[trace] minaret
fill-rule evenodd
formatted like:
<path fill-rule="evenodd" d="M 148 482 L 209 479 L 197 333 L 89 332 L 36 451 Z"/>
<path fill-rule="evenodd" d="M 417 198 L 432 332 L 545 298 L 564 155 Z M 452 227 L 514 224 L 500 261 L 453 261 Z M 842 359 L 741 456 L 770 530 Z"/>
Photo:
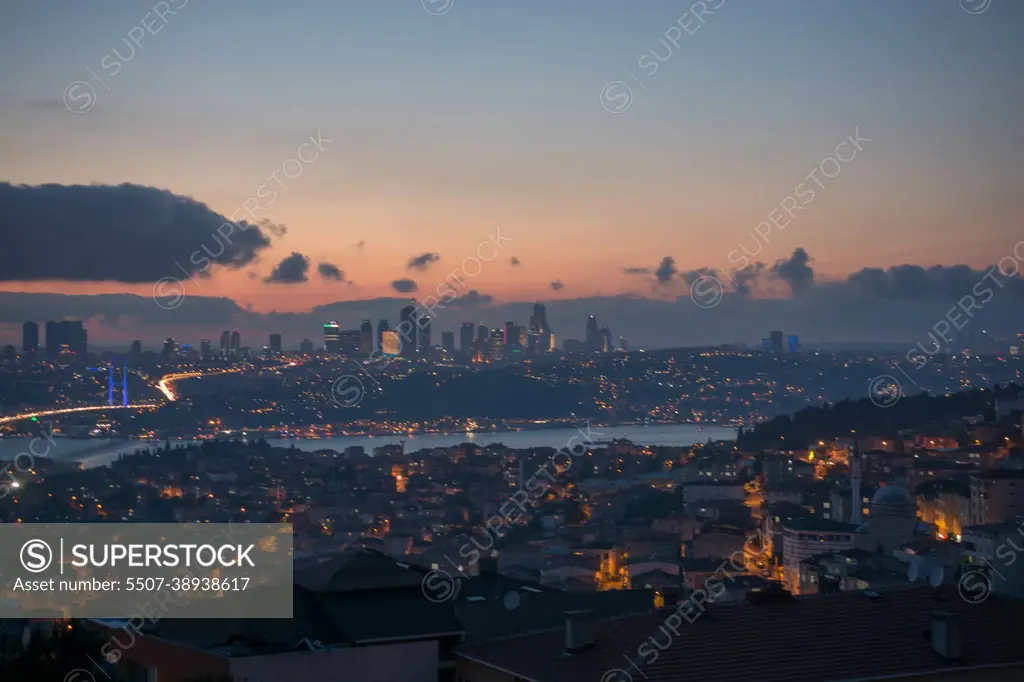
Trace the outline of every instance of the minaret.
<path fill-rule="evenodd" d="M 859 448 L 856 439 L 854 439 L 850 459 L 851 506 L 850 522 L 859 526 L 862 522 L 862 507 L 861 482 L 861 460 Z"/>

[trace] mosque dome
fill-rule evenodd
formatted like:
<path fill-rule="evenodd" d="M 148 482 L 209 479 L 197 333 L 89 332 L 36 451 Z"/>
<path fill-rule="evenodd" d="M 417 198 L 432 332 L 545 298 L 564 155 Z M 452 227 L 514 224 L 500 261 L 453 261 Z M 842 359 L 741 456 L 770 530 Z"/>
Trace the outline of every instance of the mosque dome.
<path fill-rule="evenodd" d="M 899 484 L 894 484 L 880 488 L 873 496 L 870 505 L 872 517 L 883 516 L 910 516 L 915 515 L 916 503 L 913 497 L 905 487 Z"/>

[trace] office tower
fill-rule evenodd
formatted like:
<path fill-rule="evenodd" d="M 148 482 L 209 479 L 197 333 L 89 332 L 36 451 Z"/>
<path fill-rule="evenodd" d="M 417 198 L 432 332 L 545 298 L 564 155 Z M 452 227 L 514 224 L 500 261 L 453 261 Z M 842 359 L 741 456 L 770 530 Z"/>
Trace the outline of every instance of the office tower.
<path fill-rule="evenodd" d="M 177 348 L 176 343 L 173 338 L 169 337 L 165 341 L 163 347 L 161 357 L 164 359 L 170 359 L 174 355 Z"/>
<path fill-rule="evenodd" d="M 337 353 L 341 352 L 340 324 L 336 321 L 330 321 L 324 324 L 324 350 L 328 353 Z"/>
<path fill-rule="evenodd" d="M 54 321 L 47 321 L 45 327 L 46 332 L 45 343 L 46 358 L 51 359 L 56 358 L 60 351 L 59 328 L 59 323 Z"/>
<path fill-rule="evenodd" d="M 599 331 L 599 352 L 604 353 L 608 353 L 613 350 L 612 337 L 610 330 L 608 326 L 602 326 Z"/>
<path fill-rule="evenodd" d="M 339 340 L 340 352 L 351 355 L 356 354 L 359 348 L 361 332 L 358 328 L 353 330 L 344 330 L 339 333 Z"/>
<path fill-rule="evenodd" d="M 585 347 L 587 352 L 597 352 L 600 346 L 599 330 L 596 318 L 594 315 L 589 315 L 586 326 Z"/>
<path fill-rule="evenodd" d="M 142 354 L 141 341 L 135 339 L 130 346 L 128 360 L 131 365 L 137 368 L 141 363 L 141 356 Z M 209 341 L 207 340 L 207 346 L 209 346 Z"/>
<path fill-rule="evenodd" d="M 418 332 L 416 313 L 416 307 L 413 305 L 406 305 L 400 311 L 400 322 L 398 328 L 402 346 L 401 353 L 404 357 L 409 357 L 415 354 L 416 350 Z"/>
<path fill-rule="evenodd" d="M 488 348 L 488 356 L 489 360 L 495 362 L 504 360 L 505 352 L 504 334 L 502 330 L 498 329 L 493 329 L 490 334 Z"/>
<path fill-rule="evenodd" d="M 359 354 L 365 356 L 369 356 L 373 349 L 374 333 L 373 326 L 370 319 L 365 319 L 361 322 L 358 347 Z"/>
<path fill-rule="evenodd" d="M 799 341 L 799 337 L 795 335 L 790 335 L 787 340 L 787 349 L 789 353 L 794 353 L 798 352 L 800 348 Z"/>
<path fill-rule="evenodd" d="M 229 352 L 230 348 L 230 332 L 226 330 L 222 332 L 220 338 L 219 349 L 220 349 L 222 356 L 227 356 Z"/>
<path fill-rule="evenodd" d="M 23 325 L 23 353 L 34 355 L 38 352 L 39 336 L 39 325 L 33 321 L 26 321 Z"/>
<path fill-rule="evenodd" d="M 46 356 L 52 359 L 57 357 L 62 353 L 74 354 L 78 359 L 84 359 L 87 354 L 87 333 L 81 321 L 74 321 L 67 320 L 57 322 L 49 320 L 46 324 Z"/>
<path fill-rule="evenodd" d="M 459 348 L 463 355 L 469 356 L 473 355 L 474 325 L 472 322 L 463 322 L 460 327 L 460 331 Z"/>
<path fill-rule="evenodd" d="M 429 350 L 432 344 L 431 338 L 432 319 L 425 311 L 418 314 L 417 322 L 419 330 L 418 343 L 418 352 L 425 355 Z"/>
<path fill-rule="evenodd" d="M 503 341 L 506 348 L 507 348 L 518 343 L 518 332 L 516 324 L 512 321 L 506 321 L 504 326 Z"/>
<path fill-rule="evenodd" d="M 9 344 L 4 346 L 3 351 L 3 356 L 5 361 L 13 364 L 17 359 L 17 351 L 14 345 Z"/>
<path fill-rule="evenodd" d="M 544 305 L 540 303 L 535 303 L 533 310 L 533 314 L 531 317 L 531 329 L 539 332 L 548 331 L 550 330 L 546 317 L 546 310 Z"/>
<path fill-rule="evenodd" d="M 209 339 L 201 339 L 200 350 L 200 357 L 203 362 L 208 362 L 212 359 L 212 355 L 211 342 Z M 133 350 L 134 352 L 134 345 Z"/>
<path fill-rule="evenodd" d="M 442 347 L 447 351 L 454 353 L 456 349 L 455 348 L 455 337 L 454 332 L 450 331 L 442 331 Z"/>
<path fill-rule="evenodd" d="M 619 349 L 623 351 L 628 351 L 628 338 L 621 336 L 619 338 Z"/>
<path fill-rule="evenodd" d="M 230 338 L 230 351 L 232 355 L 239 355 L 241 352 L 240 331 L 236 329 L 237 330 L 232 331 Z"/>
<path fill-rule="evenodd" d="M 309 355 L 313 354 L 314 350 L 314 346 L 313 342 L 309 339 L 305 337 L 300 344 L 299 349 L 301 353 L 305 355 Z"/>
<path fill-rule="evenodd" d="M 277 354 L 282 354 L 282 335 L 279 333 L 274 333 L 269 335 L 269 344 L 271 351 Z"/>
<path fill-rule="evenodd" d="M 474 344 L 474 362 L 484 362 L 487 355 L 487 349 L 489 338 L 489 332 L 487 326 L 481 323 L 477 328 L 477 333 L 476 340 Z"/>
<path fill-rule="evenodd" d="M 395 330 L 386 329 L 381 332 L 381 352 L 386 355 L 391 356 L 396 356 L 401 353 L 402 343 L 399 333 Z"/>
<path fill-rule="evenodd" d="M 767 353 L 765 354 L 771 353 L 772 349 L 772 343 L 771 338 L 767 337 L 762 338 L 761 344 L 762 352 Z"/>
<path fill-rule="evenodd" d="M 381 319 L 378 324 L 377 329 L 377 342 L 375 347 L 382 353 L 384 352 L 383 332 L 390 330 L 389 324 L 386 319 Z"/>
<path fill-rule="evenodd" d="M 772 331 L 769 338 L 770 342 L 771 352 L 777 355 L 782 355 L 784 351 L 783 344 L 783 333 L 780 331 Z"/>

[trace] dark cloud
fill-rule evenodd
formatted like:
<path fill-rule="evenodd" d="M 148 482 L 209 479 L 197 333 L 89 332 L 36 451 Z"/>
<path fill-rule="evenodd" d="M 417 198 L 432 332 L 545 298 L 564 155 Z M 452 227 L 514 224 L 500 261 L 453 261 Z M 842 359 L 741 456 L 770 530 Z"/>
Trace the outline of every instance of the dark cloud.
<path fill-rule="evenodd" d="M 465 294 L 458 297 L 445 304 L 444 307 L 459 308 L 477 308 L 489 306 L 493 303 L 494 299 L 491 295 L 482 294 L 476 290 L 470 290 Z"/>
<path fill-rule="evenodd" d="M 948 266 L 938 265 L 926 268 L 910 264 L 903 264 L 886 269 L 865 268 L 850 275 L 847 280 L 850 288 L 858 294 L 879 298 L 913 300 L 940 297 L 959 297 L 971 293 L 974 286 L 986 278 L 998 283 L 990 285 L 999 290 L 999 284 L 1017 294 L 1022 293 L 1017 278 L 1007 278 L 992 270 L 993 266 L 979 271 L 962 264 Z"/>
<path fill-rule="evenodd" d="M 391 283 L 392 288 L 396 291 L 402 293 L 410 293 L 418 290 L 418 286 L 416 282 L 410 279 L 403 278 L 401 279 L 393 280 Z"/>
<path fill-rule="evenodd" d="M 671 279 L 679 272 L 676 268 L 674 259 L 670 256 L 666 256 L 662 260 L 658 267 L 655 269 L 654 274 L 659 284 L 665 284 L 671 281 Z"/>
<path fill-rule="evenodd" d="M 514 267 L 520 266 L 521 262 L 519 258 L 513 255 L 510 259 L 510 264 Z"/>
<path fill-rule="evenodd" d="M 631 275 L 648 275 L 653 273 L 652 269 L 647 267 L 623 267 L 623 273 Z"/>
<path fill-rule="evenodd" d="M 303 283 L 308 281 L 308 274 L 310 266 L 310 259 L 302 254 L 297 252 L 292 252 L 290 256 L 284 258 L 273 270 L 269 276 L 264 279 L 265 283 L 288 284 Z"/>
<path fill-rule="evenodd" d="M 550 289 L 557 291 L 562 290 L 566 287 L 563 282 L 559 280 L 555 280 L 550 282 Z"/>
<path fill-rule="evenodd" d="M 748 296 L 756 286 L 757 281 L 759 280 L 766 267 L 764 263 L 759 261 L 753 264 L 750 264 L 734 271 L 732 275 L 733 283 L 736 293 L 742 296 Z"/>
<path fill-rule="evenodd" d="M 801 294 L 814 285 L 814 275 L 813 270 L 810 266 L 811 258 L 803 247 L 797 247 L 789 259 L 779 259 L 771 269 L 773 275 L 787 283 L 794 294 Z"/>
<path fill-rule="evenodd" d="M 30 186 L 0 183 L 0 230 L 5 242 L 0 250 L 0 281 L 64 280 L 69 281 L 115 281 L 127 283 L 154 282 L 164 276 L 178 276 L 183 268 L 189 275 L 206 274 L 211 267 L 243 268 L 256 261 L 259 253 L 270 245 L 270 235 L 282 234 L 286 228 L 268 222 L 252 223 L 241 220 L 233 222 L 196 200 L 156 188 L 137 185 L 48 185 Z"/>
<path fill-rule="evenodd" d="M 703 277 L 710 277 L 716 279 L 720 279 L 720 277 L 717 270 L 713 268 L 704 267 L 693 270 L 691 270 L 681 274 L 681 276 L 687 285 L 692 285 L 694 282 Z"/>
<path fill-rule="evenodd" d="M 407 265 L 407 269 L 414 270 L 425 271 L 435 262 L 439 261 L 440 257 L 438 253 L 428 253 L 430 252 L 409 258 Z"/>
<path fill-rule="evenodd" d="M 320 262 L 318 265 L 318 272 L 321 278 L 326 281 L 331 281 L 342 282 L 346 281 L 343 272 L 335 265 L 328 262 Z"/>

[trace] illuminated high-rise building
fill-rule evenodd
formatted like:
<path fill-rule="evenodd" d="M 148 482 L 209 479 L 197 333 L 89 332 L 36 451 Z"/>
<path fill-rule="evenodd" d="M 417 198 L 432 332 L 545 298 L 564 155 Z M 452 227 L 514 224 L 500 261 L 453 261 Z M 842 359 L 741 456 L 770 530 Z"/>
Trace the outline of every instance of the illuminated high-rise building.
<path fill-rule="evenodd" d="M 341 330 L 339 322 L 335 321 L 329 321 L 324 324 L 324 350 L 328 353 L 341 353 Z"/>
<path fill-rule="evenodd" d="M 473 354 L 474 329 L 474 324 L 471 322 L 462 322 L 460 329 L 459 349 L 463 355 L 470 356 Z"/>
<path fill-rule="evenodd" d="M 602 326 L 599 331 L 599 352 L 604 353 L 612 352 L 613 348 L 612 335 L 608 326 Z"/>
<path fill-rule="evenodd" d="M 491 331 L 488 343 L 488 352 L 487 356 L 490 361 L 495 362 L 503 361 L 505 355 L 504 333 L 499 328 Z"/>
<path fill-rule="evenodd" d="M 223 356 L 227 356 L 229 352 L 230 348 L 230 332 L 226 330 L 222 332 L 220 337 L 219 348 Z"/>
<path fill-rule="evenodd" d="M 455 336 L 453 331 L 442 331 L 442 347 L 447 351 L 453 353 L 455 352 Z"/>
<path fill-rule="evenodd" d="M 171 359 L 175 354 L 177 349 L 177 345 L 174 339 L 168 336 L 164 343 L 161 357 L 164 359 Z"/>
<path fill-rule="evenodd" d="M 417 317 L 418 335 L 418 352 L 425 355 L 429 350 L 432 344 L 431 336 L 432 322 L 432 318 L 425 312 L 420 312 Z"/>
<path fill-rule="evenodd" d="M 783 340 L 783 333 L 780 331 L 771 331 L 770 336 L 770 340 L 771 352 L 776 355 L 782 355 L 784 351 Z"/>
<path fill-rule="evenodd" d="M 383 333 L 390 330 L 389 324 L 387 319 L 381 319 L 378 324 L 377 329 L 377 339 L 376 348 L 382 353 L 384 352 L 383 337 Z"/>
<path fill-rule="evenodd" d="M 410 357 L 415 355 L 417 347 L 418 331 L 415 305 L 407 305 L 402 308 L 400 312 L 400 322 L 397 330 L 400 336 L 402 346 L 400 354 L 404 357 Z"/>
<path fill-rule="evenodd" d="M 386 329 L 381 332 L 381 352 L 390 356 L 398 356 L 401 352 L 401 339 L 399 333 L 395 330 Z"/>
<path fill-rule="evenodd" d="M 364 319 L 361 324 L 359 337 L 358 352 L 361 355 L 367 356 L 372 352 L 373 348 L 374 332 L 372 322 L 368 319 Z"/>
<path fill-rule="evenodd" d="M 39 324 L 33 321 L 26 321 L 23 325 L 23 340 L 22 349 L 25 354 L 34 355 L 38 353 L 39 337 Z"/>
<path fill-rule="evenodd" d="M 230 339 L 230 351 L 232 355 L 239 355 L 241 351 L 240 332 L 241 331 L 237 330 L 232 331 Z"/>
<path fill-rule="evenodd" d="M 589 315 L 586 326 L 585 346 L 586 352 L 599 352 L 601 344 L 598 325 L 595 315 Z"/>
<path fill-rule="evenodd" d="M 282 335 L 279 333 L 273 333 L 269 335 L 269 345 L 272 352 L 276 354 L 282 354 Z"/>
<path fill-rule="evenodd" d="M 212 359 L 212 354 L 211 341 L 208 339 L 201 339 L 200 350 L 200 357 L 202 361 L 207 362 Z M 133 345 L 130 355 L 134 355 L 135 349 Z"/>

